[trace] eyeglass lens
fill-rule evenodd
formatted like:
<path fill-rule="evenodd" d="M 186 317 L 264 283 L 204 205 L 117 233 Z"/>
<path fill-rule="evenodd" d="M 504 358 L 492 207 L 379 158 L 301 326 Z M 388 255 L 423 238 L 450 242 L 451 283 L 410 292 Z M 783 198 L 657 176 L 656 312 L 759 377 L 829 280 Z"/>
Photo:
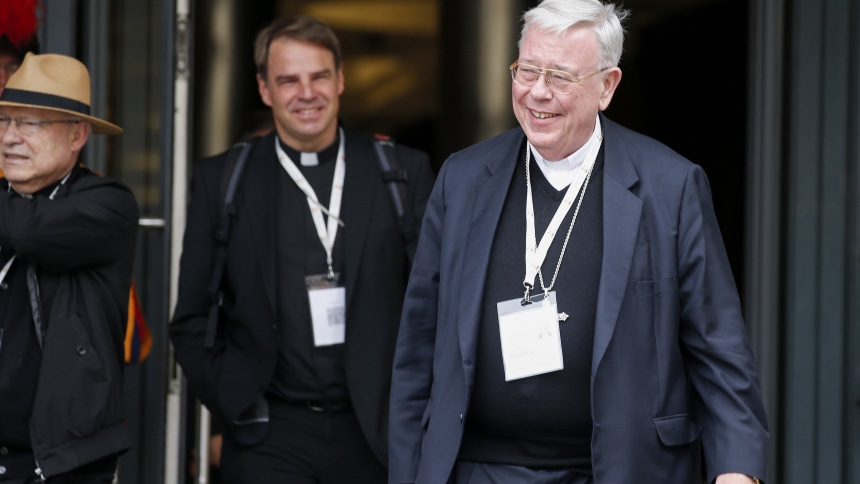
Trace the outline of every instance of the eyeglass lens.
<path fill-rule="evenodd" d="M 0 133 L 4 133 L 9 127 L 13 119 L 14 120 L 17 128 L 21 133 L 28 134 L 35 134 L 39 132 L 43 124 L 47 124 L 49 122 L 42 122 L 37 120 L 26 118 L 15 118 L 8 116 L 0 116 Z"/>
<path fill-rule="evenodd" d="M 511 69 L 512 77 L 513 81 L 525 87 L 532 87 L 538 80 L 542 73 L 546 76 L 546 80 L 550 88 L 555 92 L 562 94 L 567 94 L 571 92 L 572 86 L 576 83 L 576 79 L 570 74 L 563 71 L 540 68 L 524 64 L 520 64 Z"/>

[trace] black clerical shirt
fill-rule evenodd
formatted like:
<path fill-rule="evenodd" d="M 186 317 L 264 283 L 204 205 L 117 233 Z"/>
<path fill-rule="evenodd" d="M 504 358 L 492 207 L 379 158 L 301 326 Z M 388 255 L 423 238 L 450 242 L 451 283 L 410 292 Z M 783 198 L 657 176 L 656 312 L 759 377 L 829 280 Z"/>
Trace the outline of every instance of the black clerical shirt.
<path fill-rule="evenodd" d="M 592 431 L 590 381 L 597 299 L 603 256 L 602 190 L 603 176 L 603 147 L 599 153 L 553 289 L 557 293 L 557 310 L 570 316 L 560 327 L 564 366 L 562 370 L 505 382 L 497 309 L 497 302 L 523 297 L 523 277 L 525 269 L 526 199 L 525 163 L 521 160 L 517 165 L 494 237 L 484 293 L 478 340 L 475 380 L 462 443 L 458 458 L 465 461 L 486 462 L 541 468 L 576 468 L 585 473 L 591 473 L 591 443 Z M 540 239 L 557 210 L 568 188 L 559 191 L 552 186 L 532 158 L 530 166 L 536 235 Z M 552 243 L 542 266 L 544 282 L 550 285 L 577 203 L 573 204 Z M 540 291 L 540 284 L 536 281 L 533 294 Z M 526 152 L 522 148 L 519 159 L 524 160 Z"/>
<path fill-rule="evenodd" d="M 277 369 L 269 389 L 270 393 L 281 399 L 292 402 L 307 400 L 339 401 L 348 397 L 344 365 L 343 344 L 319 347 L 314 346 L 313 328 L 305 276 L 327 273 L 326 252 L 318 236 L 305 195 L 281 166 L 277 158 L 271 161 L 278 164 L 275 202 L 277 261 L 277 275 L 279 350 Z M 301 171 L 315 192 L 320 203 L 325 207 L 329 206 L 336 159 L 340 140 L 338 136 L 332 145 L 317 153 L 319 164 L 315 166 L 301 166 L 300 153 L 279 141 L 281 147 Z M 344 254 L 343 229 L 339 228 L 332 255 L 334 272 L 341 272 L 340 282 L 344 281 Z"/>

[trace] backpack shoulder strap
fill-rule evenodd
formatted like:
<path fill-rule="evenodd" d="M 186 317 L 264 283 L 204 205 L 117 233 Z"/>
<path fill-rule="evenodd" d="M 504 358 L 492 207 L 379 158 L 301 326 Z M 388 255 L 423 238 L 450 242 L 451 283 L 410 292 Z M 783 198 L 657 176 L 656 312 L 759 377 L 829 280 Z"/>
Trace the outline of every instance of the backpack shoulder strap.
<path fill-rule="evenodd" d="M 417 239 L 414 228 L 412 209 L 407 193 L 408 177 L 407 172 L 400 167 L 396 151 L 396 145 L 389 137 L 376 134 L 374 142 L 374 152 L 379 163 L 383 175 L 383 179 L 388 188 L 390 198 L 398 218 L 398 223 L 400 227 L 410 267 L 413 262 L 417 245 Z"/>
<path fill-rule="evenodd" d="M 216 238 L 217 248 L 212 272 L 207 290 L 209 294 L 211 303 L 207 323 L 204 344 L 207 349 L 214 346 L 218 322 L 219 307 L 223 304 L 223 293 L 221 289 L 221 284 L 225 267 L 231 223 L 236 214 L 236 209 L 233 203 L 236 191 L 249 155 L 259 138 L 249 140 L 238 143 L 231 148 L 227 155 L 227 160 L 222 173 L 218 199 L 219 205 L 216 232 Z"/>

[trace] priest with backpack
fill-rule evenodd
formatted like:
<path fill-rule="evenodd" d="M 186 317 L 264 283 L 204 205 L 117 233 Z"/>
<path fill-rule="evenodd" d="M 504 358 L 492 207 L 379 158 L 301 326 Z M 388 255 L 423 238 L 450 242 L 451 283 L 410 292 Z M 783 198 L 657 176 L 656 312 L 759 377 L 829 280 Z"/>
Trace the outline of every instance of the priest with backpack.
<path fill-rule="evenodd" d="M 258 34 L 255 50 L 259 91 L 264 103 L 272 108 L 276 131 L 195 164 L 180 274 L 178 302 L 170 330 L 177 357 L 194 392 L 225 426 L 220 472 L 228 482 L 349 483 L 386 482 L 388 403 L 393 355 L 406 284 L 423 214 L 434 180 L 427 154 L 386 141 L 357 134 L 338 122 L 339 97 L 345 87 L 339 43 L 333 32 L 321 21 L 307 16 L 277 20 Z"/>

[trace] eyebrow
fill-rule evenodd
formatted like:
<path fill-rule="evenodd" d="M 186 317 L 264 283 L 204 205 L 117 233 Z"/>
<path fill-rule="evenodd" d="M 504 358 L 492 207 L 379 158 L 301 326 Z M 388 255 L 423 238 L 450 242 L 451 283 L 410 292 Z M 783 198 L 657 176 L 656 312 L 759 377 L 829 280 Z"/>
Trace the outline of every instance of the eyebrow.
<path fill-rule="evenodd" d="M 288 81 L 297 79 L 301 74 L 292 74 L 290 75 L 284 75 L 276 76 L 275 81 L 277 82 L 284 81 Z M 331 75 L 331 69 L 324 69 L 324 70 L 313 72 L 308 75 L 312 78 L 316 78 L 325 75 Z"/>
<path fill-rule="evenodd" d="M 564 66 L 559 64 L 553 63 L 550 68 L 551 69 L 564 71 L 574 75 L 572 70 L 568 66 Z M 523 58 L 522 62 L 533 65 L 536 65 L 536 60 L 532 58 Z"/>

